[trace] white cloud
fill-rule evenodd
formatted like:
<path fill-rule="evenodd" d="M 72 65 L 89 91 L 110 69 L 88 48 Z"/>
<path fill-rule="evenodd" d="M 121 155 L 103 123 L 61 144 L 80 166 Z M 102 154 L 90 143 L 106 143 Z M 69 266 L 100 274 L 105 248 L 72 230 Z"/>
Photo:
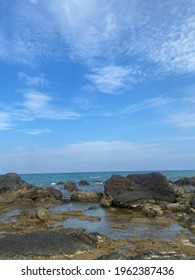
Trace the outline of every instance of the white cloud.
<path fill-rule="evenodd" d="M 162 96 L 156 96 L 156 97 L 144 100 L 144 101 L 134 104 L 128 106 L 121 112 L 124 113 L 132 113 L 144 110 L 153 109 L 162 109 L 164 105 L 165 106 L 169 105 L 173 103 L 173 99 L 168 97 Z"/>
<path fill-rule="evenodd" d="M 31 122 L 37 119 L 48 120 L 60 120 L 77 119 L 83 116 L 83 114 L 78 113 L 68 108 L 64 108 L 59 106 L 60 105 L 55 105 L 55 102 L 51 96 L 45 93 L 39 91 L 33 90 L 27 90 L 24 94 L 21 103 L 16 103 L 11 106 L 6 106 L 6 110 L 0 112 L 0 130 L 5 130 L 12 129 L 16 126 L 14 125 L 18 125 L 22 122 Z M 39 134 L 43 131 L 33 130 L 32 129 L 31 134 Z M 43 132 L 45 132 L 50 132 L 45 130 Z"/>
<path fill-rule="evenodd" d="M 32 120 L 37 118 L 40 119 L 46 119 L 61 120 L 77 118 L 81 116 L 80 114 L 69 109 L 65 109 L 61 108 L 58 105 L 57 107 L 52 103 L 54 103 L 52 97 L 47 94 L 43 93 L 39 91 L 29 90 L 31 91 L 27 91 L 24 95 L 24 100 L 21 104 L 22 109 L 15 111 L 16 119 L 18 116 L 22 120 Z"/>
<path fill-rule="evenodd" d="M 46 133 L 50 133 L 51 131 L 51 129 L 34 129 L 30 130 L 20 130 L 20 131 L 30 135 L 36 136 L 42 134 Z"/>
<path fill-rule="evenodd" d="M 30 1 L 20 1 L 20 5 L 16 5 L 9 16 L 14 32 L 8 36 L 4 36 L 8 26 L 3 26 L 5 31 L 0 33 L 0 41 L 2 45 L 0 49 L 0 57 L 27 64 L 40 63 L 45 59 L 64 59 L 69 55 L 72 59 L 82 61 L 89 69 L 88 77 L 99 91 L 114 93 L 141 82 L 152 79 L 158 79 L 169 75 L 195 73 L 195 6 L 193 0 L 189 0 L 187 5 L 185 0 L 171 1 L 167 0 L 147 1 L 142 0 L 130 1 L 126 0 L 120 1 L 92 0 L 44 0 L 40 1 L 32 0 Z M 31 78 L 31 83 L 39 82 L 34 76 L 34 82 Z M 124 62 L 129 65 L 124 67 Z M 134 72 L 132 69 L 140 69 Z M 107 75 L 110 70 L 110 77 Z"/>
<path fill-rule="evenodd" d="M 93 69 L 93 73 L 88 75 L 87 76 L 87 77 L 95 86 L 99 91 L 106 93 L 119 93 L 137 82 L 136 78 L 133 77 L 138 76 L 142 73 L 139 70 L 133 69 L 130 67 L 125 66 L 125 67 L 113 65 L 109 65 L 99 68 L 97 68 Z"/>
<path fill-rule="evenodd" d="M 12 128 L 12 117 L 11 113 L 7 112 L 1 112 L 0 110 L 0 130 L 8 130 Z"/>

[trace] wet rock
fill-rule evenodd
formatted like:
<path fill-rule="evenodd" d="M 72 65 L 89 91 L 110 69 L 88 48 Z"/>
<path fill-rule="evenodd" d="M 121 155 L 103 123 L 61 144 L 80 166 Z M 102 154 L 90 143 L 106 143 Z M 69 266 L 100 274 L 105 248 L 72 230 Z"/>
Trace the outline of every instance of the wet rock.
<path fill-rule="evenodd" d="M 97 205 L 92 205 L 94 206 L 90 206 L 87 210 L 95 210 L 99 209 L 99 206 Z"/>
<path fill-rule="evenodd" d="M 128 225 L 124 224 L 113 224 L 111 227 L 114 229 L 120 229 L 125 230 L 123 229 L 128 229 Z"/>
<path fill-rule="evenodd" d="M 87 181 L 83 180 L 80 180 L 78 184 L 80 185 L 78 186 L 89 186 L 90 185 Z"/>
<path fill-rule="evenodd" d="M 150 217 L 154 217 L 163 215 L 163 211 L 160 206 L 152 204 L 146 203 L 143 208 L 144 213 L 148 216 Z"/>
<path fill-rule="evenodd" d="M 112 198 L 108 196 L 107 197 L 104 193 L 100 201 L 100 205 L 103 207 L 107 208 L 111 206 L 112 204 Z"/>
<path fill-rule="evenodd" d="M 118 175 L 113 175 L 111 178 L 104 182 L 105 187 L 105 191 L 104 193 L 106 197 L 112 198 L 112 205 L 120 207 L 130 207 L 128 208 L 137 207 L 142 207 L 144 203 L 152 200 L 156 201 L 160 201 L 175 202 L 175 195 L 173 190 L 170 186 L 169 181 L 168 183 L 167 178 L 160 173 L 153 172 L 148 174 L 139 174 L 129 175 L 125 177 Z"/>
<path fill-rule="evenodd" d="M 102 196 L 101 193 L 95 192 L 76 192 L 71 195 L 71 200 L 75 201 L 86 202 L 90 201 L 91 202 L 98 202 L 100 201 Z"/>

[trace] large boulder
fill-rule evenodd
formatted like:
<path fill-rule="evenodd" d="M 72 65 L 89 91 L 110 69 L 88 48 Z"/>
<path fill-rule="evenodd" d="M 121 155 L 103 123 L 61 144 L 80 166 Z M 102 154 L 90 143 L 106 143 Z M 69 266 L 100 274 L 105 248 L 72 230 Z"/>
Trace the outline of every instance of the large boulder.
<path fill-rule="evenodd" d="M 104 182 L 105 187 L 104 198 L 105 200 L 105 196 L 109 198 L 109 201 L 112 201 L 112 205 L 120 207 L 125 207 L 129 208 L 134 207 L 142 207 L 147 202 L 152 203 L 160 201 L 173 202 L 175 201 L 175 194 L 165 176 L 160 173 L 155 172 L 147 174 L 135 174 L 124 177 L 120 175 L 113 175 L 111 178 Z"/>
<path fill-rule="evenodd" d="M 4 175 L 0 175 L 0 202 L 1 204 L 10 203 L 26 203 L 33 202 L 40 203 L 57 204 L 62 202 L 62 194 L 59 190 L 51 188 L 46 189 L 37 187 L 29 184 L 23 180 L 15 173 L 8 173 Z"/>
<path fill-rule="evenodd" d="M 15 173 L 8 173 L 4 175 L 0 175 L 0 194 L 4 193 L 8 191 L 15 191 L 19 189 L 26 188 L 30 187 L 31 186 L 24 181 Z"/>

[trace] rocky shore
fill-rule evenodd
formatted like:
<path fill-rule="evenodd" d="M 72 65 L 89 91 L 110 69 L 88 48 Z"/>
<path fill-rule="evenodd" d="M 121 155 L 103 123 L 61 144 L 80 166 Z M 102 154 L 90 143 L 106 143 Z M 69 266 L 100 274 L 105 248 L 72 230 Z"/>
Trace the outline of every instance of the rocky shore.
<path fill-rule="evenodd" d="M 77 185 L 73 182 L 57 182 L 72 192 L 70 200 L 65 200 L 61 192 L 55 188 L 41 188 L 31 185 L 24 181 L 15 173 L 0 175 L 0 259 L 7 259 L 195 259 L 195 190 L 187 191 L 184 184 L 194 183 L 194 177 L 188 179 L 184 178 L 175 182 L 170 182 L 160 173 L 153 172 L 148 174 L 130 175 L 126 177 L 114 175 L 104 182 L 104 193 L 82 191 L 78 187 L 89 183 L 83 180 Z M 172 239 L 168 239 L 164 236 L 160 238 L 143 238 L 136 233 L 127 234 L 134 225 L 146 226 L 152 223 L 158 227 L 176 225 L 185 229 Z M 96 215 L 102 206 L 108 213 L 114 213 L 117 218 L 110 226 L 111 231 L 126 232 L 126 238 L 113 238 L 97 232 L 88 232 L 86 228 L 82 228 L 83 222 L 94 223 L 101 223 L 101 216 Z M 52 210 L 58 205 L 67 206 L 71 203 L 82 203 L 90 206 L 85 211 L 77 210 L 72 210 L 67 207 L 65 211 L 56 212 Z M 73 218 L 81 220 L 81 228 L 74 228 L 64 227 L 63 222 Z"/>

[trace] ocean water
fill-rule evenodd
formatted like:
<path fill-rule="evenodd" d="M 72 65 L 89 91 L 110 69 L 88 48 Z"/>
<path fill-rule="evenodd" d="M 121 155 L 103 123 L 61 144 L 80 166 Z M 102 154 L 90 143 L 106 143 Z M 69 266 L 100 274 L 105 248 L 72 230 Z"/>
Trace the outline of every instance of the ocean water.
<path fill-rule="evenodd" d="M 64 173 L 56 173 L 34 174 L 21 174 L 20 176 L 26 181 L 31 184 L 46 188 L 50 186 L 55 186 L 56 183 L 60 181 L 72 181 L 78 183 L 81 179 L 85 180 L 90 183 L 90 191 L 92 186 L 96 186 L 101 184 L 97 184 L 97 181 L 103 182 L 109 178 L 114 174 L 118 174 L 124 176 L 126 176 L 130 174 L 139 174 L 148 173 L 152 171 L 126 171 L 118 172 L 114 171 L 112 172 L 96 172 Z M 176 171 L 158 171 L 160 172 L 167 177 L 168 180 L 175 181 L 180 178 L 185 177 L 191 177 L 195 176 L 195 170 L 178 170 Z"/>
<path fill-rule="evenodd" d="M 99 232 L 113 238 L 120 239 L 129 238 L 129 240 L 134 239 L 129 236 L 134 235 L 141 238 L 153 238 L 165 240 L 172 240 L 182 232 L 189 232 L 187 229 L 178 224 L 174 224 L 164 225 L 157 223 L 155 219 L 144 222 L 137 222 L 132 219 L 139 217 L 140 213 L 139 214 L 130 209 L 114 208 L 100 208 L 98 203 L 74 202 L 70 201 L 58 206 L 53 207 L 49 210 L 59 213 L 69 210 L 78 210 L 83 211 L 88 215 L 100 217 L 100 221 L 93 221 L 81 220 L 77 217 L 71 217 L 67 220 L 58 223 L 57 225 L 61 225 L 67 228 L 85 228 L 87 232 Z M 130 172 L 94 172 L 72 173 L 61 173 L 39 174 L 22 174 L 21 177 L 30 184 L 36 185 L 44 188 L 53 187 L 61 190 L 64 197 L 66 198 L 70 198 L 71 192 L 64 190 L 63 185 L 56 185 L 57 182 L 62 181 L 72 181 L 76 183 L 83 179 L 90 183 L 90 186 L 80 186 L 79 189 L 85 191 L 97 191 L 104 192 L 104 187 L 103 182 L 114 174 L 119 174 L 125 176 L 131 174 L 150 173 L 148 172 Z M 191 177 L 195 176 L 195 171 L 190 170 L 181 171 L 161 171 L 167 178 L 168 180 L 175 181 L 180 178 L 185 177 Z M 128 226 L 128 230 L 112 229 L 112 224 L 124 224 Z M 96 206 L 97 210 L 89 210 L 91 206 Z M 144 218 L 142 215 L 140 218 Z"/>

